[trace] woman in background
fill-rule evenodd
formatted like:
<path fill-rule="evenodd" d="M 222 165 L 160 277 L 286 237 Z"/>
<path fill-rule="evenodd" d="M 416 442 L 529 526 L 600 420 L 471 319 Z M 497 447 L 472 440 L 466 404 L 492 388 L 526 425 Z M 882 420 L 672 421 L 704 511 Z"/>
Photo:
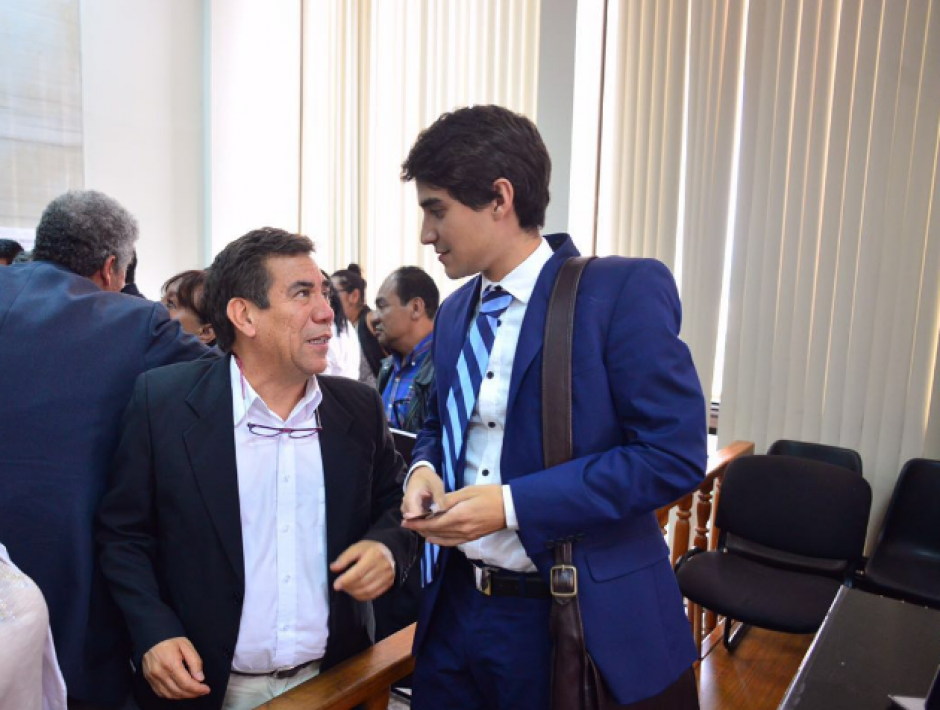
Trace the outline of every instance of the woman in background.
<path fill-rule="evenodd" d="M 353 379 L 359 379 L 362 357 L 360 345 L 357 337 L 345 315 L 339 296 L 331 282 L 330 275 L 323 270 L 324 281 L 323 285 L 324 291 L 323 295 L 329 302 L 334 314 L 334 319 L 332 325 L 332 334 L 327 355 L 327 368 L 323 374 L 344 376 Z"/>
<path fill-rule="evenodd" d="M 183 330 L 196 336 L 208 347 L 214 346 L 216 340 L 212 326 L 203 313 L 202 304 L 206 274 L 206 270 L 187 270 L 173 276 L 163 284 L 161 301 L 173 319 L 179 321 Z"/>
<path fill-rule="evenodd" d="M 371 310 L 366 303 L 365 294 L 366 282 L 362 277 L 360 267 L 356 264 L 350 264 L 347 269 L 335 272 L 332 277 L 332 284 L 339 296 L 343 312 L 358 336 L 361 349 L 363 362 L 359 379 L 374 385 L 382 360 L 386 355 L 375 336 L 373 328 Z"/>

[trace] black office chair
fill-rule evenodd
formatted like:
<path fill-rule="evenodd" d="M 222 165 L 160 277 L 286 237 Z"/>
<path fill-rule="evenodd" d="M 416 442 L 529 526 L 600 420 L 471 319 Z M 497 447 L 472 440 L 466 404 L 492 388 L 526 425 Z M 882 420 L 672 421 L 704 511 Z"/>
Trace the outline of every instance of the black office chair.
<path fill-rule="evenodd" d="M 824 444 L 782 439 L 775 442 L 768 448 L 767 455 L 782 455 L 810 459 L 843 467 L 861 474 L 863 473 L 861 457 L 857 451 L 851 449 Z"/>
<path fill-rule="evenodd" d="M 789 456 L 822 462 L 847 469 L 862 474 L 862 461 L 860 455 L 855 450 L 824 444 L 791 440 L 777 440 L 768 448 L 767 455 Z M 812 568 L 824 573 L 839 574 L 839 562 L 816 560 L 772 549 L 750 540 L 740 538 L 732 534 L 727 534 L 725 541 L 726 547 L 731 551 L 757 561 L 761 561 L 777 566 L 796 568 Z"/>
<path fill-rule="evenodd" d="M 877 540 L 865 570 L 864 580 L 861 586 L 867 590 L 940 609 L 940 501 L 940 460 L 912 459 L 904 465 L 897 481 Z"/>
<path fill-rule="evenodd" d="M 816 461 L 777 455 L 745 457 L 731 462 L 725 475 L 716 512 L 716 526 L 720 531 L 718 550 L 710 552 L 695 548 L 681 558 L 675 567 L 680 589 L 687 599 L 726 617 L 724 644 L 732 652 L 749 625 L 790 633 L 813 633 L 819 628 L 841 584 L 850 583 L 862 557 L 871 502 L 871 488 L 862 476 L 843 468 Z M 728 546 L 727 539 L 731 538 L 756 544 L 775 553 L 771 559 L 755 559 Z M 738 632 L 731 634 L 732 619 L 742 622 Z"/>

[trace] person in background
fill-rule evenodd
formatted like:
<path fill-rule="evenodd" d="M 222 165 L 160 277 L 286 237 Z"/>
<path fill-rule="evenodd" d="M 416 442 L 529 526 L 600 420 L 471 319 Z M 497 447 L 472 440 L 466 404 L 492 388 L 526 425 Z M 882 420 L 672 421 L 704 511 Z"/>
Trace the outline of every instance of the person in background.
<path fill-rule="evenodd" d="M 431 277 L 418 266 L 406 266 L 398 269 L 387 278 L 378 291 L 374 316 L 375 333 L 379 342 L 391 355 L 383 360 L 377 386 L 382 395 L 390 427 L 414 433 L 420 430 L 427 414 L 434 381 L 434 366 L 430 353 L 433 340 L 434 319 L 439 303 L 439 290 Z"/>
<path fill-rule="evenodd" d="M 136 284 L 136 270 L 138 262 L 137 254 L 135 249 L 133 257 L 126 271 L 125 285 L 120 292 L 136 297 L 145 298 L 139 290 Z"/>
<path fill-rule="evenodd" d="M 70 708 L 120 707 L 130 688 L 130 649 L 126 629 L 101 575 L 94 543 L 94 515 L 105 488 L 108 468 L 118 441 L 121 416 L 130 398 L 135 380 L 144 370 L 201 357 L 207 349 L 169 317 L 164 306 L 120 293 L 139 233 L 135 218 L 113 199 L 97 191 L 71 191 L 55 199 L 45 208 L 37 228 L 33 262 L 0 270 L 0 536 L 19 568 L 36 582 L 46 598 L 58 659 L 68 687 Z"/>
<path fill-rule="evenodd" d="M 357 333 L 360 343 L 363 358 L 362 373 L 359 379 L 363 382 L 374 384 L 380 367 L 382 358 L 386 356 L 374 334 L 371 309 L 367 306 L 365 297 L 366 283 L 362 276 L 360 267 L 356 264 L 350 264 L 347 269 L 334 272 L 332 279 L 333 286 L 339 295 L 344 312 L 352 327 Z"/>
<path fill-rule="evenodd" d="M 426 537 L 422 568 L 425 585 L 415 638 L 414 710 L 543 710 L 551 705 L 552 646 L 550 574 L 559 543 L 571 543 L 585 644 L 614 700 L 624 708 L 686 710 L 698 709 L 693 663 L 698 656 L 655 511 L 695 489 L 703 480 L 706 461 L 705 403 L 689 350 L 679 338 L 681 308 L 675 284 L 666 265 L 651 259 L 609 257 L 589 262 L 580 281 L 572 326 L 571 460 L 546 468 L 543 450 L 543 366 L 555 353 L 542 352 L 550 296 L 562 263 L 579 254 L 568 234 L 540 235 L 549 201 L 550 158 L 538 130 L 528 118 L 498 106 L 475 106 L 444 114 L 418 137 L 402 167 L 402 179 L 416 182 L 418 204 L 423 211 L 420 242 L 433 248 L 449 279 L 472 277 L 441 305 L 434 332 L 435 397 L 415 446 L 403 506 L 405 525 Z M 440 515 L 422 518 L 434 502 Z"/>
<path fill-rule="evenodd" d="M 206 286 L 206 309 L 225 357 L 161 368 L 139 377 L 123 423 L 109 487 L 99 511 L 100 562 L 132 636 L 137 677 L 134 697 L 144 710 L 250 710 L 368 647 L 372 639 L 370 601 L 407 577 L 415 559 L 418 538 L 402 528 L 400 515 L 402 460 L 395 450 L 377 391 L 354 380 L 324 375 L 332 317 L 309 238 L 265 227 L 248 233 L 224 248 L 211 265 Z"/>
<path fill-rule="evenodd" d="M 203 302 L 206 270 L 187 270 L 170 277 L 161 288 L 161 302 L 167 309 L 171 318 L 178 321 L 186 332 L 193 334 L 208 347 L 214 347 L 216 340 L 214 331 L 203 310 Z"/>
<path fill-rule="evenodd" d="M 343 376 L 353 379 L 359 379 L 362 368 L 362 356 L 361 347 L 357 336 L 346 317 L 338 294 L 330 280 L 330 276 L 327 272 L 321 271 L 324 278 L 323 295 L 327 300 L 334 314 L 332 326 L 332 336 L 329 343 L 328 360 L 327 368 L 323 374 Z"/>
<path fill-rule="evenodd" d="M 8 239 L 0 239 L 0 266 L 7 266 L 12 264 L 17 256 L 25 250 L 19 243 L 14 240 Z"/>
<path fill-rule="evenodd" d="M 57 661 L 49 621 L 48 610 L 42 593 L 33 581 L 13 564 L 4 545 L 0 544 L 0 644 L 0 710 L 67 710 L 66 689 Z"/>

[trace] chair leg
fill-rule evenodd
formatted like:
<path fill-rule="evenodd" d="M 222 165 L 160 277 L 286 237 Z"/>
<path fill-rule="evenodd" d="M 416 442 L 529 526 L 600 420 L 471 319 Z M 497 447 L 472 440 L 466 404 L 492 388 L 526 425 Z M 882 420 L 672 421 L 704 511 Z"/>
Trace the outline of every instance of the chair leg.
<path fill-rule="evenodd" d="M 741 622 L 736 630 L 732 631 L 734 621 L 730 618 L 726 616 L 723 637 L 723 644 L 729 653 L 733 653 L 750 626 Z"/>

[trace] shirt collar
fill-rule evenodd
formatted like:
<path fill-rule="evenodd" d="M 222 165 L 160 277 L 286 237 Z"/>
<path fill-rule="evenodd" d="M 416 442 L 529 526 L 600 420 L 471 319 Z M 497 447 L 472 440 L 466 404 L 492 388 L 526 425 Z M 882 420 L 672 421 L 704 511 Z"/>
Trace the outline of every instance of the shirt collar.
<path fill-rule="evenodd" d="M 541 270 L 554 254 L 553 250 L 547 241 L 540 237 L 540 243 L 536 250 L 499 282 L 494 282 L 482 275 L 482 285 L 480 297 L 481 301 L 483 292 L 490 286 L 498 283 L 516 299 L 526 305 L 530 299 Z"/>
<path fill-rule="evenodd" d="M 279 416 L 272 412 L 252 387 L 248 379 L 243 377 L 234 355 L 230 359 L 230 373 L 233 401 L 234 424 L 236 428 L 245 421 L 249 413 L 254 412 L 279 420 Z M 284 422 L 297 421 L 304 421 L 312 418 L 322 400 L 322 394 L 315 376 L 311 376 L 307 381 L 305 395 L 297 404 Z"/>
<path fill-rule="evenodd" d="M 392 360 L 394 368 L 396 372 L 406 365 L 416 365 L 423 355 L 429 351 L 433 338 L 433 330 L 421 340 L 407 357 L 403 358 L 397 353 L 392 353 Z"/>

